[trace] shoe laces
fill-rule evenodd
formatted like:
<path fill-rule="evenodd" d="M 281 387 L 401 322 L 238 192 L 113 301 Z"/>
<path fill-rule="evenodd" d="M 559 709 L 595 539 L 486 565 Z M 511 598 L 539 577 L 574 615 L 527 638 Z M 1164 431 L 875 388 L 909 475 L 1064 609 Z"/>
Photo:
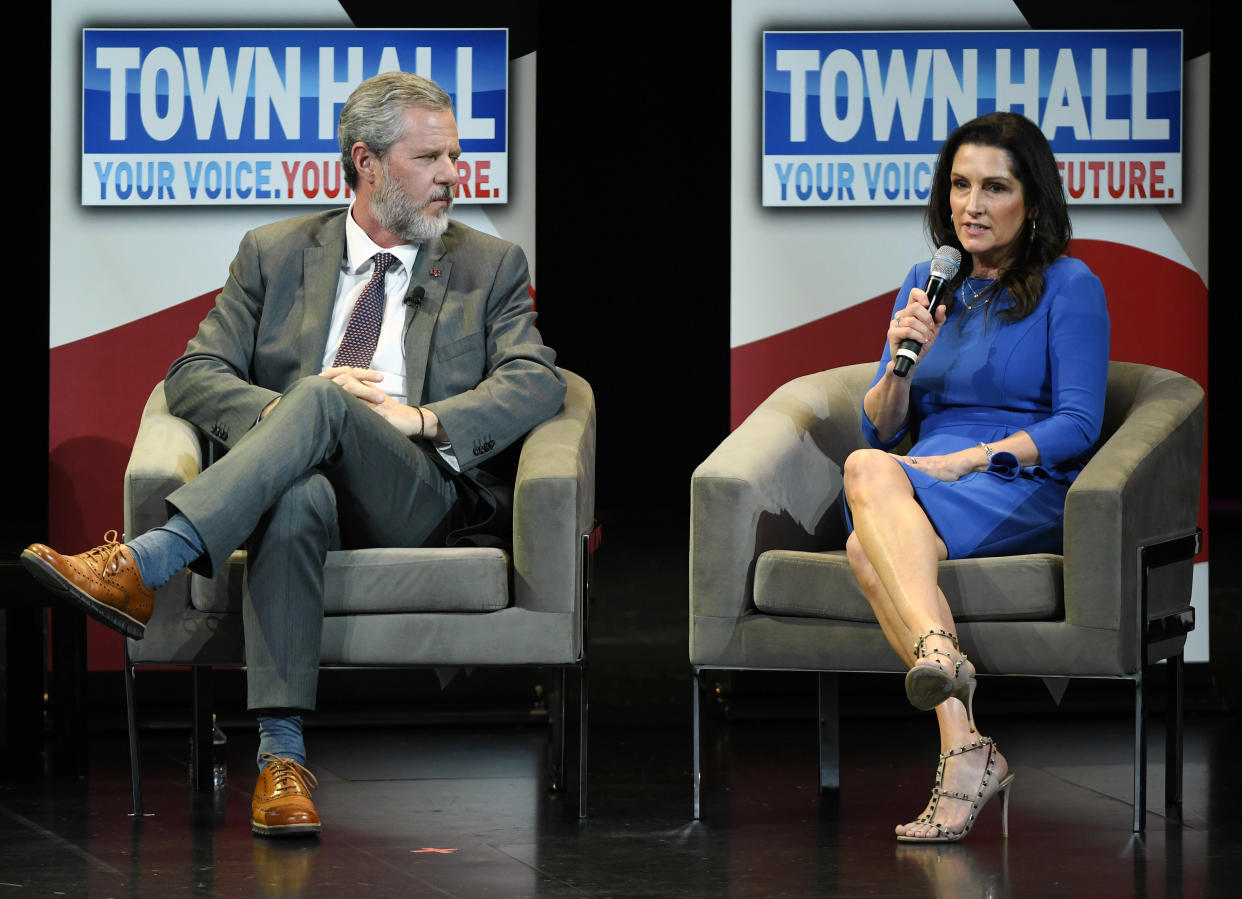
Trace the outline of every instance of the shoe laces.
<path fill-rule="evenodd" d="M 293 759 L 280 757 L 267 752 L 259 754 L 260 761 L 268 762 L 268 769 L 272 772 L 274 796 L 289 792 L 308 795 L 310 789 L 317 789 L 317 778 L 305 767 Z"/>
<path fill-rule="evenodd" d="M 107 572 L 113 570 L 117 567 L 115 560 L 118 553 L 126 547 L 118 541 L 118 532 L 114 529 L 109 529 L 104 536 L 105 543 L 83 553 L 79 556 L 85 563 L 93 569 L 100 572 Z"/>

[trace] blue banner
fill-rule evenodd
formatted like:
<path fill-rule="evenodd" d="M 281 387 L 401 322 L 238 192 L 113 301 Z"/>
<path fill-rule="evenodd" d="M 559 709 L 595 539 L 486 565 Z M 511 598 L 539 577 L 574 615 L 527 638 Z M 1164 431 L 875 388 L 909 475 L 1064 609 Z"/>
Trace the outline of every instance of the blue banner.
<path fill-rule="evenodd" d="M 1180 203 L 1182 139 L 1182 36 L 1180 31 L 969 32 L 768 32 L 764 34 L 763 203 L 771 206 L 920 205 L 926 202 L 938 148 L 959 124 L 997 109 L 1018 112 L 1038 123 L 1054 148 L 1071 203 Z"/>
<path fill-rule="evenodd" d="M 302 29 L 87 29 L 83 31 L 82 154 L 82 204 L 87 205 L 145 205 L 295 203 L 321 204 L 346 201 L 350 196 L 341 171 L 336 126 L 342 104 L 358 83 L 380 72 L 404 70 L 433 79 L 452 96 L 462 149 L 458 203 L 507 203 L 508 93 L 507 29 L 420 30 Z"/>

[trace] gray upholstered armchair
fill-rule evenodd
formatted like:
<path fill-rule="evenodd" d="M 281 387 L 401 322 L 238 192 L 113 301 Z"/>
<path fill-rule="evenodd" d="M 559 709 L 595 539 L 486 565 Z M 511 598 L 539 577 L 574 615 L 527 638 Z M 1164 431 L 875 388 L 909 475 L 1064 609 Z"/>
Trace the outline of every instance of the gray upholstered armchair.
<path fill-rule="evenodd" d="M 521 452 L 514 493 L 512 554 L 497 548 L 386 548 L 331 552 L 327 559 L 322 665 L 404 667 L 508 665 L 554 667 L 560 670 L 560 688 L 550 711 L 553 740 L 550 756 L 553 786 L 563 786 L 565 671 L 579 672 L 579 814 L 585 817 L 587 805 L 587 699 L 586 648 L 591 556 L 597 534 L 594 521 L 596 411 L 591 386 L 577 374 L 562 370 L 569 387 L 561 411 L 528 434 Z M 211 765 L 198 763 L 211 738 L 209 668 L 244 665 L 245 653 L 241 619 L 241 585 L 244 555 L 240 550 L 214 579 L 182 572 L 160 591 L 143 641 L 127 640 L 125 669 L 135 812 L 142 811 L 132 678 L 134 665 L 192 666 L 195 681 L 193 765 L 200 786 L 210 781 Z M 161 382 L 153 391 L 144 410 L 125 478 L 125 533 L 140 533 L 165 521 L 164 496 L 197 474 L 203 463 L 203 441 L 194 426 L 169 414 Z"/>
<path fill-rule="evenodd" d="M 1181 664 L 1185 635 L 1195 624 L 1190 602 L 1193 557 L 1198 549 L 1197 520 L 1205 413 L 1203 392 L 1195 382 L 1172 371 L 1113 361 L 1110 368 L 1102 445 L 1068 492 L 1063 555 L 1043 554 L 942 562 L 938 579 L 957 621 L 962 647 L 982 674 L 1129 679 L 1135 686 L 1134 830 L 1142 831 L 1145 814 L 1145 667 L 1168 658 L 1171 734 L 1166 762 L 1166 804 L 1177 814 L 1181 803 Z M 796 379 L 779 388 L 700 465 L 692 477 L 689 657 L 694 670 L 694 813 L 700 815 L 700 672 L 706 669 L 781 669 L 820 672 L 820 789 L 838 786 L 836 672 L 904 671 L 888 646 L 846 560 L 841 466 L 851 451 L 864 446 L 859 423 L 861 401 L 876 372 L 873 362 L 839 368 Z"/>

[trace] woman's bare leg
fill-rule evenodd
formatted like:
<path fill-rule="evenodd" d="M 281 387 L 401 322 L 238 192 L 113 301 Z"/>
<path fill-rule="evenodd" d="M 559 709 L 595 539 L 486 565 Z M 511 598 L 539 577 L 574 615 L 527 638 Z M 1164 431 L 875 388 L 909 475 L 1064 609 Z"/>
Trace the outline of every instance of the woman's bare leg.
<path fill-rule="evenodd" d="M 892 455 L 876 450 L 863 450 L 852 453 L 845 465 L 845 486 L 858 543 L 891 601 L 892 608 L 915 639 L 931 630 L 942 629 L 955 634 L 950 610 L 937 585 L 937 563 L 947 557 L 947 549 L 914 496 L 913 489 L 902 466 Z"/>
<path fill-rule="evenodd" d="M 936 582 L 937 563 L 947 557 L 947 549 L 918 503 L 902 466 L 891 455 L 871 449 L 853 453 L 845 466 L 845 487 L 856 529 L 846 544 L 849 561 L 890 645 L 907 666 L 915 664 L 914 647 L 919 637 L 935 629 L 957 635 L 948 603 Z M 954 756 L 946 761 L 942 789 L 972 795 L 978 790 L 987 760 L 986 749 Z M 971 731 L 965 706 L 952 697 L 936 707 L 942 753 L 974 742 L 979 735 Z M 895 827 L 898 836 L 937 836 L 942 830 L 957 831 L 964 826 L 971 810 L 969 802 L 944 798 L 935 812 L 935 824 L 911 823 Z M 1008 769 L 1005 760 L 998 753 L 994 777 L 1001 778 Z M 919 818 L 929 814 L 934 804 L 930 802 Z M 935 648 L 950 650 L 947 639 Z"/>
<path fill-rule="evenodd" d="M 891 599 L 862 548 L 856 532 L 850 534 L 846 546 L 848 560 L 864 594 L 870 603 L 883 632 L 891 647 L 908 667 L 914 664 L 913 648 L 917 639 L 911 632 L 895 608 Z"/>

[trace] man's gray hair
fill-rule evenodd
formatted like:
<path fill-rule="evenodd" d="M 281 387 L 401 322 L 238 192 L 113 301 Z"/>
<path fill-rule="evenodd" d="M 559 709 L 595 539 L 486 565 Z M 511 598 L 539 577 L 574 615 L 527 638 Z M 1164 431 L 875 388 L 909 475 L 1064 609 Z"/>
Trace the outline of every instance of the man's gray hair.
<path fill-rule="evenodd" d="M 338 126 L 338 137 L 346 181 L 352 189 L 357 187 L 358 173 L 352 159 L 352 146 L 359 141 L 364 143 L 379 157 L 384 157 L 392 145 L 403 137 L 405 109 L 413 107 L 452 111 L 451 97 L 434 82 L 418 75 L 404 72 L 385 72 L 363 81 L 350 95 L 343 107 Z"/>

